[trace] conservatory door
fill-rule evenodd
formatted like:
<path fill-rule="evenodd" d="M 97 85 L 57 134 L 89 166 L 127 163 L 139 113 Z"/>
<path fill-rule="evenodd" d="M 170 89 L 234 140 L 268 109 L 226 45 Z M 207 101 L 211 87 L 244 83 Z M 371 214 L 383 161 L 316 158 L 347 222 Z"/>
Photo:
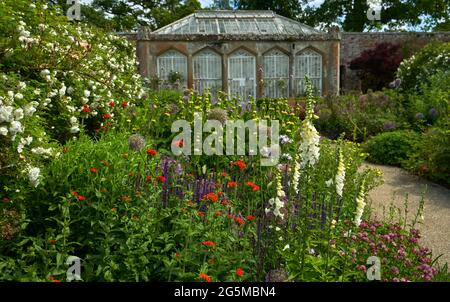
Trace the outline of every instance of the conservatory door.
<path fill-rule="evenodd" d="M 229 59 L 228 69 L 229 93 L 230 97 L 239 97 L 244 100 L 248 100 L 250 96 L 251 97 L 256 98 L 256 66 L 255 57 L 247 51 L 243 50 L 239 50 L 230 56 Z"/>

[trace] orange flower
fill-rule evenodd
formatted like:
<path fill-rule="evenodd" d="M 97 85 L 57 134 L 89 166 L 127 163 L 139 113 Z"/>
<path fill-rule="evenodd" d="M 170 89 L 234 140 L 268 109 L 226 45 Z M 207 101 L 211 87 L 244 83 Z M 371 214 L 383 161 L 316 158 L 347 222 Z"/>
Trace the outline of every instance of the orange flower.
<path fill-rule="evenodd" d="M 152 149 L 147 149 L 146 151 L 147 155 L 154 156 L 156 156 L 157 153 L 156 150 Z"/>
<path fill-rule="evenodd" d="M 221 216 L 221 212 L 220 211 L 216 211 L 215 213 L 214 211 L 214 216 Z"/>
<path fill-rule="evenodd" d="M 203 200 L 208 199 L 213 202 L 217 202 L 218 200 L 218 196 L 213 192 L 206 194 L 203 198 Z"/>
<path fill-rule="evenodd" d="M 221 172 L 221 174 L 219 174 L 223 177 L 226 177 L 228 175 L 227 172 Z"/>
<path fill-rule="evenodd" d="M 206 217 L 205 216 L 205 213 L 203 212 L 198 212 L 198 215 L 202 218 Z"/>
<path fill-rule="evenodd" d="M 199 275 L 199 279 L 200 278 L 208 282 L 211 282 L 211 277 L 206 274 L 202 273 Z"/>
<path fill-rule="evenodd" d="M 241 218 L 237 217 L 233 219 L 235 220 L 233 221 L 235 221 L 240 225 L 241 225 L 245 224 L 244 220 Z"/>
<path fill-rule="evenodd" d="M 157 176 L 156 178 L 156 182 L 165 183 L 166 182 L 166 178 L 163 176 Z"/>
<path fill-rule="evenodd" d="M 210 241 L 203 241 L 202 244 L 209 247 L 214 247 L 216 244 L 214 242 Z"/>
<path fill-rule="evenodd" d="M 52 281 L 53 282 L 57 283 L 61 282 L 61 281 L 50 275 L 50 277 L 49 277 Z"/>
<path fill-rule="evenodd" d="M 51 239 L 47 241 L 49 242 L 47 243 L 54 245 L 56 244 L 56 240 L 52 239 Z"/>
<path fill-rule="evenodd" d="M 121 200 L 124 202 L 129 202 L 130 201 L 130 197 L 127 195 L 125 195 L 121 197 Z"/>
<path fill-rule="evenodd" d="M 260 190 L 260 187 L 252 182 L 246 182 L 245 185 L 251 188 L 253 188 L 251 189 L 255 192 Z"/>
<path fill-rule="evenodd" d="M 228 182 L 228 183 L 227 187 L 230 188 L 236 188 L 237 187 L 237 183 L 235 182 Z"/>
<path fill-rule="evenodd" d="M 246 164 L 241 160 L 239 160 L 235 162 L 232 162 L 232 166 L 236 166 L 239 167 L 240 170 L 242 170 L 246 168 Z"/>
<path fill-rule="evenodd" d="M 173 145 L 178 146 L 176 147 L 182 148 L 184 145 L 184 140 L 183 139 L 179 140 L 173 141 Z"/>
<path fill-rule="evenodd" d="M 236 270 L 236 276 L 240 278 L 241 277 L 243 277 L 245 272 L 244 271 L 243 269 L 238 267 Z"/>
<path fill-rule="evenodd" d="M 110 164 L 105 160 L 101 160 L 103 161 L 100 161 L 103 165 L 108 167 Z"/>
<path fill-rule="evenodd" d="M 179 258 L 181 257 L 181 253 L 177 252 L 176 251 L 175 255 L 178 259 Z"/>

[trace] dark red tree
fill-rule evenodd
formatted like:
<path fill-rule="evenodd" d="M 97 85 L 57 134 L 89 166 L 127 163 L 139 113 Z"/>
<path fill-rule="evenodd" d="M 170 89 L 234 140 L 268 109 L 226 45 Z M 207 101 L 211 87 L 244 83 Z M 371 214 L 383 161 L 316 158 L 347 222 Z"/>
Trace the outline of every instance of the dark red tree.
<path fill-rule="evenodd" d="M 403 53 L 401 45 L 384 42 L 379 44 L 374 48 L 363 51 L 360 56 L 352 60 L 349 67 L 353 70 L 358 70 L 358 73 L 362 82 L 362 87 L 363 92 L 367 92 L 368 89 L 376 90 L 380 90 L 384 87 L 388 87 L 389 83 L 394 80 L 395 73 L 399 65 L 403 59 Z"/>

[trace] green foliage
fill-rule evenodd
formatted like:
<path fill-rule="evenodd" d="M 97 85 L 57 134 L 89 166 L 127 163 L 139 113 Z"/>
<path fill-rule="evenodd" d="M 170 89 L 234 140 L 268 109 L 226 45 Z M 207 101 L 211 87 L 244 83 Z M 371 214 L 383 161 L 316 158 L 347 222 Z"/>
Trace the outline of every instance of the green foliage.
<path fill-rule="evenodd" d="M 132 45 L 126 40 L 82 24 L 71 24 L 66 17 L 60 16 L 53 6 L 45 7 L 41 0 L 32 5 L 27 1 L 6 0 L 0 3 L 0 102 L 0 155 L 1 159 L 0 178 L 2 186 L 25 178 L 27 170 L 46 162 L 58 154 L 57 142 L 64 142 L 75 136 L 84 129 L 91 135 L 95 135 L 114 126 L 130 108 L 141 101 L 144 94 L 141 78 L 137 74 L 136 62 Z"/>
<path fill-rule="evenodd" d="M 450 42 L 442 43 L 434 42 L 436 43 L 430 43 L 417 53 L 410 58 L 402 62 L 397 72 L 397 76 L 401 79 L 401 83 L 400 88 L 407 92 L 415 92 L 422 93 L 421 85 L 426 85 L 430 83 L 433 75 L 442 72 L 447 74 L 450 69 Z"/>
<path fill-rule="evenodd" d="M 442 127 L 432 127 L 428 129 L 421 135 L 420 139 L 416 142 L 415 151 L 410 154 L 410 156 L 403 166 L 413 172 L 450 187 L 450 133 L 448 121 L 447 124 Z"/>
<path fill-rule="evenodd" d="M 148 0 L 144 1 L 140 0 L 131 0 L 127 1 L 113 0 L 93 0 L 89 7 L 83 8 L 82 12 L 85 18 L 85 22 L 92 24 L 100 17 L 99 14 L 109 21 L 109 27 L 116 31 L 126 31 L 135 30 L 140 26 L 149 26 L 153 29 L 159 28 L 169 24 L 186 16 L 202 8 L 198 0 L 188 0 L 184 1 L 178 0 L 168 0 L 160 1 Z M 92 13 L 92 8 L 96 13 Z"/>
<path fill-rule="evenodd" d="M 399 131 L 388 132 L 380 134 L 369 139 L 366 144 L 366 150 L 369 154 L 368 159 L 373 162 L 381 164 L 396 165 L 400 165 L 407 159 L 409 154 L 413 153 L 415 144 L 419 141 L 420 135 L 412 131 L 406 130 L 397 130 Z"/>
<path fill-rule="evenodd" d="M 336 97 L 327 97 L 319 102 L 318 112 L 319 118 L 317 122 L 318 131 L 331 138 L 336 138 L 345 133 L 345 138 L 354 141 L 361 142 L 372 136 L 387 130 L 391 130 L 400 127 L 404 124 L 405 120 L 402 116 L 403 108 L 398 103 L 398 97 L 386 91 L 382 92 L 381 91 L 373 92 L 369 91 L 368 93 L 360 96 L 350 95 L 344 95 Z"/>
<path fill-rule="evenodd" d="M 372 21 L 367 18 L 367 12 L 369 8 L 368 1 L 362 0 L 342 0 L 338 1 L 324 1 L 319 7 L 306 9 L 304 15 L 299 19 L 307 24 L 314 25 L 323 24 L 328 26 L 337 23 L 342 26 L 344 31 L 353 32 L 360 32 L 373 29 L 381 29 L 382 25 L 387 26 L 391 29 L 402 29 L 405 25 L 419 27 L 423 29 L 429 29 L 448 20 L 450 9 L 448 2 L 444 0 L 428 1 L 421 1 L 409 0 L 405 1 L 389 0 L 383 1 L 383 5 L 380 14 L 381 20 Z"/>

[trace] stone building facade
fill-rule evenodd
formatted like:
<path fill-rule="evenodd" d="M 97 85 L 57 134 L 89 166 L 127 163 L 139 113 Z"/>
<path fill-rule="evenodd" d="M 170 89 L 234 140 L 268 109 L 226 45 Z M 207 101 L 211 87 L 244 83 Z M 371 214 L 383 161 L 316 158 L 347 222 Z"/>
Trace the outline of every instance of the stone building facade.
<path fill-rule="evenodd" d="M 220 90 L 226 92 L 231 96 L 238 96 L 244 99 L 251 97 L 296 97 L 304 93 L 304 76 L 311 78 L 317 93 L 321 95 L 339 94 L 340 33 L 333 29 L 328 32 L 323 32 L 268 11 L 199 11 L 153 32 L 143 27 L 137 34 L 137 54 L 140 64 L 140 73 L 145 77 L 159 81 L 160 85 L 172 85 L 194 89 L 202 93 L 207 89 L 213 93 Z"/>
<path fill-rule="evenodd" d="M 318 93 L 322 95 L 333 95 L 361 89 L 361 84 L 356 72 L 349 68 L 350 62 L 366 50 L 375 48 L 378 43 L 387 42 L 401 45 L 406 56 L 411 55 L 432 41 L 450 42 L 450 32 L 340 32 L 336 27 L 324 32 L 275 14 L 270 11 L 199 11 L 154 32 L 145 27 L 133 34 L 122 34 L 136 43 L 141 75 L 147 78 L 160 80 L 162 85 L 169 82 L 171 67 L 179 61 L 177 68 L 181 75 L 179 86 L 203 91 L 207 87 L 213 91 L 219 90 L 245 98 L 249 96 L 259 97 L 296 97 L 303 92 L 303 78 L 306 74 L 312 79 Z M 241 67 L 246 70 L 235 70 Z"/>

